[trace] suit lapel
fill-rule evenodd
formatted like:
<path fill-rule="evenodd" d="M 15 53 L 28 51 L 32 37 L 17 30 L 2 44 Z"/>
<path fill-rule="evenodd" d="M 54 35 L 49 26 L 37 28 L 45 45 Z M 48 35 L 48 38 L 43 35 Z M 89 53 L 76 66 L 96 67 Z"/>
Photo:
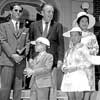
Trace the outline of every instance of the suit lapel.
<path fill-rule="evenodd" d="M 14 37 L 18 39 L 22 32 L 22 27 L 19 27 L 19 30 L 17 31 L 16 32 L 13 24 L 11 20 L 9 23 L 10 30 L 11 29 L 14 36 L 16 36 Z"/>
<path fill-rule="evenodd" d="M 43 64 L 43 60 L 44 60 L 46 56 L 46 51 L 38 60 L 38 55 L 34 60 L 34 65 L 41 64 L 41 61 Z"/>
<path fill-rule="evenodd" d="M 46 37 L 49 37 L 50 33 L 51 34 L 53 30 L 53 24 L 51 22 L 48 33 Z"/>
<path fill-rule="evenodd" d="M 50 37 L 48 36 L 52 33 L 53 29 L 54 23 L 52 20 L 51 22 L 48 33 L 46 36 L 46 37 Z M 43 28 L 42 21 L 43 20 L 39 21 L 38 25 L 40 33 L 41 33 L 40 36 L 41 36 L 43 32 Z"/>
<path fill-rule="evenodd" d="M 42 20 L 38 22 L 40 23 L 37 25 L 39 25 L 39 29 L 42 36 L 43 30 Z"/>
<path fill-rule="evenodd" d="M 54 26 L 54 21 L 51 21 L 51 22 L 48 33 L 46 37 L 48 38 L 53 32 L 54 28 L 53 30 Z"/>

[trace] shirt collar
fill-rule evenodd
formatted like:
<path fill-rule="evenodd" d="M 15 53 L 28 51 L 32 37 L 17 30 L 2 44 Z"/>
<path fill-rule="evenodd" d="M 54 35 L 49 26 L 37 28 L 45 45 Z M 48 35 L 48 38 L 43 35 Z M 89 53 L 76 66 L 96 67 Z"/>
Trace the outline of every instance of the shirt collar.
<path fill-rule="evenodd" d="M 42 55 L 47 52 L 45 51 L 43 51 L 38 54 L 40 55 Z"/>
<path fill-rule="evenodd" d="M 13 23 L 14 25 L 17 21 L 13 19 L 11 20 Z M 19 25 L 19 20 L 18 23 Z"/>
<path fill-rule="evenodd" d="M 44 20 L 42 20 L 42 23 L 45 24 L 47 22 Z M 48 22 L 48 24 L 49 26 L 51 22 Z"/>

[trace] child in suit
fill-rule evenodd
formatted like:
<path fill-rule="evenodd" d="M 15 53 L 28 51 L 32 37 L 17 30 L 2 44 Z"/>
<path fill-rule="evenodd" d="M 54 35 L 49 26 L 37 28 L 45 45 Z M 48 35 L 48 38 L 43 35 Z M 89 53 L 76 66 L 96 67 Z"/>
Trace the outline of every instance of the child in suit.
<path fill-rule="evenodd" d="M 53 63 L 53 56 L 50 54 L 46 52 L 46 48 L 49 47 L 50 47 L 50 43 L 48 39 L 43 37 L 40 37 L 35 40 L 37 41 L 32 41 L 31 43 L 35 45 L 35 51 L 39 53 L 38 54 L 35 58 L 30 60 L 29 62 L 30 68 L 25 69 L 26 73 L 27 71 L 27 75 L 29 78 L 32 74 L 32 77 L 30 83 L 31 92 L 30 95 L 30 100 L 48 100 L 49 96 L 49 91 L 51 90 L 49 90 L 52 85 L 52 78 L 51 71 Z"/>

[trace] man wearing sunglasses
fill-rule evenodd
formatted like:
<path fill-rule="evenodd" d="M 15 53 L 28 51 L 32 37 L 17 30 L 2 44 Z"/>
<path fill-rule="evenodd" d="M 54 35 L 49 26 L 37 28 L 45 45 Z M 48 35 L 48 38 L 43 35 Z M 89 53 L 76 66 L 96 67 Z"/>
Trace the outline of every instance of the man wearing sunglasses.
<path fill-rule="evenodd" d="M 26 44 L 28 41 L 28 33 L 27 29 L 23 26 L 21 24 L 20 19 L 22 15 L 23 9 L 19 4 L 13 4 L 15 5 L 11 6 L 10 11 L 11 9 L 11 20 L 8 22 L 1 24 L 0 25 L 0 44 L 2 45 L 0 45 L 2 49 L 1 48 L 0 59 L 0 67 L 1 83 L 0 96 L 0 100 L 9 100 L 11 90 L 11 86 L 14 80 L 14 91 L 13 100 L 20 100 L 21 98 L 22 81 L 23 75 L 23 71 L 25 67 L 26 59 L 25 61 L 25 56 L 26 56 L 28 52 L 26 48 L 25 51 L 26 52 L 22 55 L 19 54 L 19 51 L 23 49 L 26 45 Z M 27 47 L 28 49 L 28 46 Z"/>

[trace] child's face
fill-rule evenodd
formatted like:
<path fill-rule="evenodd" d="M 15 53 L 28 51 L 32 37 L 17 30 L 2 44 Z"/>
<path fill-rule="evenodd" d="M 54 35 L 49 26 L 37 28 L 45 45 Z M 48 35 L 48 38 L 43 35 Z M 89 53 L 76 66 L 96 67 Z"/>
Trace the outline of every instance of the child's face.
<path fill-rule="evenodd" d="M 82 42 L 81 41 L 81 33 L 76 31 L 75 32 L 71 32 L 70 35 L 70 39 L 74 45 L 75 44 Z"/>
<path fill-rule="evenodd" d="M 35 46 L 35 51 L 38 52 L 44 51 L 46 49 L 46 45 L 42 43 L 38 42 L 37 42 Z"/>

